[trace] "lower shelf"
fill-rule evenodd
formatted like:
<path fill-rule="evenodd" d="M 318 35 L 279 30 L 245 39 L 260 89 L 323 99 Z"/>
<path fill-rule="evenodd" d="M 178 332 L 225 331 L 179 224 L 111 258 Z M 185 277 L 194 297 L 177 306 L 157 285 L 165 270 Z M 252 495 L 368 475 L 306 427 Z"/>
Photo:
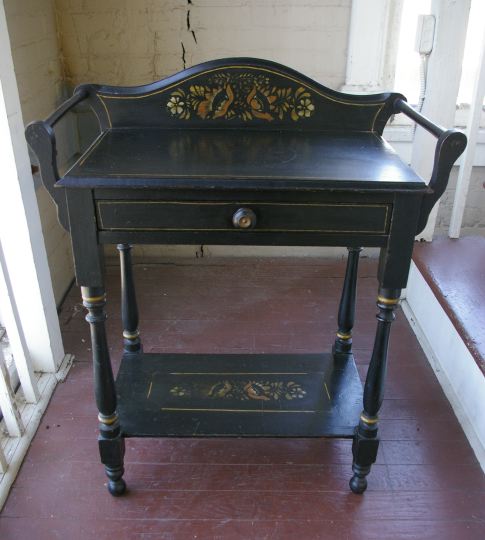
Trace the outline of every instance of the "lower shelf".
<path fill-rule="evenodd" d="M 194 354 L 128 354 L 123 357 L 116 383 L 118 398 L 118 411 L 123 435 L 127 437 L 204 436 L 329 437 L 352 437 L 362 406 L 362 387 L 353 358 L 346 360 L 334 360 L 331 354 L 224 354 L 216 355 Z"/>

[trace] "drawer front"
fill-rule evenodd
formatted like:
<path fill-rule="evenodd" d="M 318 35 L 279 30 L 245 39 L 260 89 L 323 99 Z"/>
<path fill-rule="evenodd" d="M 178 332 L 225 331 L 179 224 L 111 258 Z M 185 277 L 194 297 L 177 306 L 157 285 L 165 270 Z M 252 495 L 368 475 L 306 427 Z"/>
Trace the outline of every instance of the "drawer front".
<path fill-rule="evenodd" d="M 100 230 L 113 231 L 232 231 L 242 234 L 248 231 L 255 232 L 279 232 L 387 234 L 389 227 L 392 204 L 354 204 L 266 203 L 242 201 L 234 202 L 203 202 L 119 201 L 103 200 L 97 202 L 98 226 Z"/>

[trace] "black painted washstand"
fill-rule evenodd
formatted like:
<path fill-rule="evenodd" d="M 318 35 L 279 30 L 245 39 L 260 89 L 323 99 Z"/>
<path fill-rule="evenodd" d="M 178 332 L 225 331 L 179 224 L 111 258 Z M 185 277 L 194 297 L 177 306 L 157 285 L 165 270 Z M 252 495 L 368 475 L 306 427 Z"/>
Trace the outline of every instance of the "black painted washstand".
<path fill-rule="evenodd" d="M 129 88 L 84 84 L 48 118 L 28 125 L 26 137 L 39 162 L 43 182 L 56 203 L 61 224 L 71 233 L 76 273 L 91 328 L 95 389 L 100 425 L 99 448 L 112 496 L 124 493 L 124 437 L 197 436 L 353 437 L 353 474 L 349 485 L 354 493 L 363 493 L 378 450 L 378 414 L 383 398 L 390 327 L 407 279 L 415 235 L 424 228 L 430 211 L 445 189 L 451 168 L 467 144 L 463 133 L 438 127 L 408 105 L 401 94 L 351 95 L 335 92 L 286 67 L 263 60 L 240 58 L 211 61 L 149 85 Z M 186 244 L 348 246 L 349 254 L 339 310 L 337 336 L 331 353 L 262 355 L 147 354 L 142 352 L 130 249 L 135 244 Z M 352 345 L 358 261 L 361 247 L 380 247 L 377 328 L 372 356 L 363 391 L 354 362 Z M 404 113 L 437 138 L 433 172 L 428 185 L 403 162 L 381 136 L 390 115 Z M 113 377 L 105 328 L 105 298 L 102 246 L 118 243 L 121 264 L 124 355 L 116 382 Z M 58 174 L 54 125 L 80 102 L 89 105 L 99 119 L 100 135 L 63 177 Z"/>

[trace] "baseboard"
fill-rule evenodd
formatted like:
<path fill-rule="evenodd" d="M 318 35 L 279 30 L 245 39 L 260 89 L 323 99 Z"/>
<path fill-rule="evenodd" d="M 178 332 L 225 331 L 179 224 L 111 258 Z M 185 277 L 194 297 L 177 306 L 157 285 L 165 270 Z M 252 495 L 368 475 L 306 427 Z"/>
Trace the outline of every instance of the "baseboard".
<path fill-rule="evenodd" d="M 276 257 L 329 258 L 341 259 L 346 258 L 348 253 L 346 248 L 329 246 L 323 247 L 301 246 L 279 246 L 209 245 L 146 245 L 136 244 L 133 249 L 133 258 L 136 263 L 157 263 L 171 258 L 178 259 L 196 259 L 216 257 L 232 258 L 230 257 L 255 257 L 259 258 Z M 110 263 L 119 257 L 115 246 L 105 245 L 105 252 L 106 259 Z M 379 256 L 379 248 L 365 248 L 360 257 L 375 258 Z"/>

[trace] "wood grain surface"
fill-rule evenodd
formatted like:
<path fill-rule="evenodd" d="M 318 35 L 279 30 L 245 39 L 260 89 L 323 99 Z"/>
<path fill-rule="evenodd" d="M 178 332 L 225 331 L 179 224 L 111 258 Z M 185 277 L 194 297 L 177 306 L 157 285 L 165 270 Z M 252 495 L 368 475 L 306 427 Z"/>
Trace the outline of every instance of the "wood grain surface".
<path fill-rule="evenodd" d="M 129 491 L 124 498 L 113 499 L 103 486 L 96 441 L 97 423 L 93 397 L 90 341 L 78 290 L 72 289 L 60 314 L 66 350 L 76 354 L 76 361 L 66 381 L 59 384 L 0 518 L 1 540 L 48 539 L 272 539 L 407 539 L 474 540 L 485 537 L 485 482 L 479 466 L 452 411 L 402 313 L 398 313 L 391 339 L 387 388 L 381 416 L 381 448 L 369 478 L 369 490 L 361 497 L 347 490 L 351 463 L 351 440 L 336 439 L 127 439 L 126 475 Z M 334 338 L 338 303 L 345 262 L 305 259 L 247 259 L 210 259 L 134 267 L 139 299 L 142 338 L 145 352 L 238 353 L 317 353 L 327 350 Z M 375 330 L 375 263 L 363 258 L 360 264 L 354 348 L 361 376 L 365 373 Z M 114 366 L 118 365 L 122 347 L 118 269 L 108 268 L 108 334 Z"/>

